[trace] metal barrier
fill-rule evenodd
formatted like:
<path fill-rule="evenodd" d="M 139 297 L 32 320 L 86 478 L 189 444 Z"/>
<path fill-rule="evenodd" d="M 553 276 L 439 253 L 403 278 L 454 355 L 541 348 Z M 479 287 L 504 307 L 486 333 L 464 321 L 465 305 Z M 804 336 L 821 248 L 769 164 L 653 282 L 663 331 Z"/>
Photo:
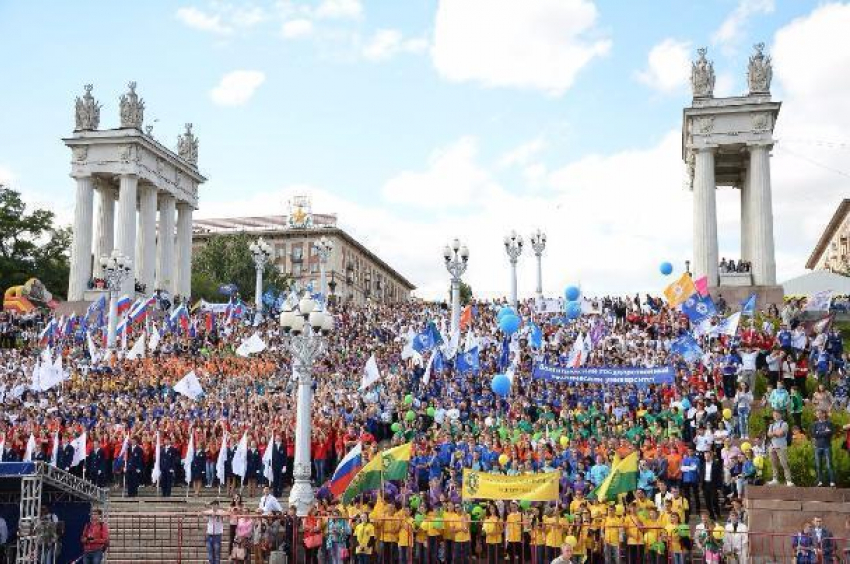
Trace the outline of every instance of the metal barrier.
<path fill-rule="evenodd" d="M 481 521 L 471 522 L 468 531 L 456 521 L 437 519 L 405 522 L 391 517 L 371 520 L 376 538 L 365 561 L 372 564 L 419 563 L 485 563 L 548 564 L 560 554 L 560 544 L 568 537 L 574 537 L 576 554 L 587 558 L 583 562 L 677 564 L 718 562 L 742 564 L 767 564 L 795 562 L 826 563 L 850 563 L 850 545 L 847 538 L 805 539 L 799 535 L 768 532 L 731 532 L 702 534 L 691 526 L 688 541 L 667 537 L 668 529 L 657 527 L 639 529 L 641 542 L 629 541 L 629 528 L 590 526 L 568 523 L 535 525 L 525 520 L 516 524 L 521 530 L 518 542 L 507 542 L 504 521 L 499 522 L 497 531 L 488 538 Z M 113 530 L 109 562 L 168 562 L 207 561 L 230 562 L 234 546 L 240 543 L 245 550 L 248 564 L 308 564 L 357 562 L 356 519 L 321 516 L 316 519 L 252 514 L 231 515 L 226 511 L 214 518 L 222 520 L 221 539 L 207 539 L 208 514 L 198 513 L 121 513 L 110 516 Z M 208 558 L 209 545 L 220 543 L 220 559 Z M 653 533 L 662 544 L 648 545 L 646 533 Z M 322 532 L 319 542 L 314 537 L 314 524 Z"/>

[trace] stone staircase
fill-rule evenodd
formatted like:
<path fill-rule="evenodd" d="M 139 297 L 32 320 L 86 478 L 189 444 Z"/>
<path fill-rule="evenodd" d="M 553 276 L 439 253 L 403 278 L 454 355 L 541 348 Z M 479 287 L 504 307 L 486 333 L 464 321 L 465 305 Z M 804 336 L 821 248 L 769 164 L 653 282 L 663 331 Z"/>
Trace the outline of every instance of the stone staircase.
<path fill-rule="evenodd" d="M 110 496 L 108 518 L 111 539 L 108 559 L 110 563 L 126 564 L 135 563 L 170 563 L 198 564 L 207 562 L 205 534 L 206 530 L 206 518 L 202 513 L 209 508 L 209 502 L 218 498 L 222 509 L 227 509 L 229 502 L 225 490 L 219 495 L 217 488 L 202 488 L 198 497 L 192 491 L 187 499 L 185 487 L 175 487 L 170 498 L 162 498 L 154 488 L 141 488 L 137 498 L 121 497 L 120 490 L 114 490 Z M 249 498 L 247 489 L 242 491 L 246 510 L 253 511 L 259 502 L 259 497 Z M 229 544 L 229 529 L 225 521 L 222 548 L 226 556 Z"/>

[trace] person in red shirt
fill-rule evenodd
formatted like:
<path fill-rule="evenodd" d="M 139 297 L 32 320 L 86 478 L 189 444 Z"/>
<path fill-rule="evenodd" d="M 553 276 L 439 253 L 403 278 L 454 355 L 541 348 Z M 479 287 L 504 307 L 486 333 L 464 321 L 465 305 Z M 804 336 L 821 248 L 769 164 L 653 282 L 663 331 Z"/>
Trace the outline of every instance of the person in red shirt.
<path fill-rule="evenodd" d="M 91 513 L 90 522 L 84 527 L 82 535 L 83 553 L 82 564 L 101 564 L 109 547 L 109 529 L 107 524 L 101 521 L 101 511 L 95 508 Z"/>

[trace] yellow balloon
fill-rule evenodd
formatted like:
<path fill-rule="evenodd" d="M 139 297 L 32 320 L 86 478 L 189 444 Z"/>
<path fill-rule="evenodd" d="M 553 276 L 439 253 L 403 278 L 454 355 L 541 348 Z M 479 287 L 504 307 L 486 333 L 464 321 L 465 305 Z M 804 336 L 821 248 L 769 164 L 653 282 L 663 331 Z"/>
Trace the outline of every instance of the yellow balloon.
<path fill-rule="evenodd" d="M 505 454 L 501 454 L 498 459 L 499 463 L 503 466 L 507 464 L 509 461 L 509 457 Z"/>
<path fill-rule="evenodd" d="M 561 436 L 560 439 L 560 445 L 565 448 L 568 446 L 569 446 L 569 438 L 565 436 Z"/>
<path fill-rule="evenodd" d="M 723 411 L 723 418 L 729 421 L 732 417 L 732 410 L 729 408 L 725 408 Z"/>
<path fill-rule="evenodd" d="M 565 543 L 573 547 L 575 547 L 577 543 L 577 539 L 574 535 L 570 535 L 565 538 Z"/>
<path fill-rule="evenodd" d="M 741 443 L 740 447 L 743 452 L 748 452 L 752 450 L 752 445 L 748 442 L 744 441 L 746 442 Z"/>
<path fill-rule="evenodd" d="M 713 535 L 715 539 L 719 540 L 723 539 L 725 530 L 722 525 L 718 525 L 714 528 L 713 533 Z"/>

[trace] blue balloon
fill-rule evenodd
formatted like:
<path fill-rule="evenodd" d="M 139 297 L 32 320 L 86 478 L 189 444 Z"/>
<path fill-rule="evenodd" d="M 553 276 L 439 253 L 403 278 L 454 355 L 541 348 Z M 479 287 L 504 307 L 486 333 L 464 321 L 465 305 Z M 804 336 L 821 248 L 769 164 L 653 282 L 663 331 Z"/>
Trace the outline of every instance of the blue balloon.
<path fill-rule="evenodd" d="M 659 268 L 661 273 L 662 274 L 666 276 L 669 275 L 673 272 L 673 267 L 671 263 L 669 262 L 662 262 Z"/>
<path fill-rule="evenodd" d="M 500 322 L 502 318 L 508 315 L 512 315 L 516 316 L 517 314 L 511 307 L 507 306 L 503 306 L 497 313 L 497 321 Z"/>
<path fill-rule="evenodd" d="M 568 319 L 578 319 L 581 315 L 581 304 L 577 301 L 569 301 L 566 305 L 565 312 Z"/>
<path fill-rule="evenodd" d="M 685 398 L 681 400 L 681 406 L 683 410 L 688 410 L 691 408 L 691 404 L 688 398 Z"/>
<path fill-rule="evenodd" d="M 578 300 L 580 295 L 580 291 L 578 287 L 574 286 L 568 286 L 565 291 L 565 297 L 568 302 L 572 302 Z"/>
<path fill-rule="evenodd" d="M 496 374 L 491 381 L 491 388 L 493 392 L 503 398 L 509 395 L 511 387 L 511 380 L 504 374 Z"/>
<path fill-rule="evenodd" d="M 499 320 L 499 327 L 502 332 L 508 335 L 512 335 L 519 329 L 520 325 L 520 320 L 518 316 L 512 314 L 510 315 L 506 315 Z"/>

